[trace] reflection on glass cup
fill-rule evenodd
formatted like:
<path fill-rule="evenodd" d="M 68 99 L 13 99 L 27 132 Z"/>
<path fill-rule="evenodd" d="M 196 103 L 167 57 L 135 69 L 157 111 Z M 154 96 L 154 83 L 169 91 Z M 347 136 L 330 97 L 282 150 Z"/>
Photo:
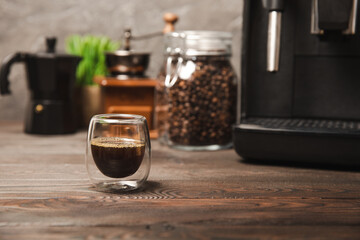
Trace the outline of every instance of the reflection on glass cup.
<path fill-rule="evenodd" d="M 146 118 L 140 115 L 120 114 L 103 114 L 93 116 L 89 125 L 86 149 L 86 165 L 89 177 L 91 181 L 97 189 L 104 191 L 127 191 L 139 188 L 146 180 L 149 174 L 151 159 L 151 150 L 149 134 Z"/>

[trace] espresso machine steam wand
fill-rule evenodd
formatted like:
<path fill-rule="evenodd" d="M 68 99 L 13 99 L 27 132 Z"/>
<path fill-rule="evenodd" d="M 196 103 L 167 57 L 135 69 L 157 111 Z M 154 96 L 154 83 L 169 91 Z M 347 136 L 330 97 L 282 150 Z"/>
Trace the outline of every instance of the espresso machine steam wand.
<path fill-rule="evenodd" d="M 262 0 L 263 6 L 265 8 L 269 11 L 268 16 L 268 22 L 267 45 L 267 72 L 277 72 L 279 69 L 280 45 L 281 30 L 282 12 L 284 9 L 284 0 Z"/>

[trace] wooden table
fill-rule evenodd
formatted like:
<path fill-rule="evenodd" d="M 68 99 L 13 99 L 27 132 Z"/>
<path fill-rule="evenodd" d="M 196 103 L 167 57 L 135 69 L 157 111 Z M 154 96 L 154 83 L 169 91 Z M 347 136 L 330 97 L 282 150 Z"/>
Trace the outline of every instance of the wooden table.
<path fill-rule="evenodd" d="M 0 239 L 162 239 L 288 239 L 360 239 L 360 174 L 359 170 L 317 169 L 300 166 L 264 165 L 244 162 L 231 150 L 212 152 L 185 152 L 172 150 L 154 141 L 152 167 L 146 188 L 142 191 L 125 194 L 113 194 L 97 192 L 89 184 L 84 164 L 85 132 L 80 132 L 74 135 L 54 136 L 37 136 L 23 134 L 21 124 L 1 123 L 0 131 Z"/>

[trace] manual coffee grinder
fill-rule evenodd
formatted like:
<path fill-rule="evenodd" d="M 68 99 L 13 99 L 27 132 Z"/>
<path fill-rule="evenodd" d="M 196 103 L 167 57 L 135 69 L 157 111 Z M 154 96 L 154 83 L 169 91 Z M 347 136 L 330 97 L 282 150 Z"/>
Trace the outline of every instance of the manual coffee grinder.
<path fill-rule="evenodd" d="M 32 53 L 26 53 L 20 52 L 7 56 L 3 62 L 0 71 L 0 95 L 10 94 L 8 77 L 11 65 L 17 62 L 24 62 L 26 67 L 26 71 L 29 89 L 31 94 L 30 100 L 27 106 L 25 118 L 25 132 L 32 134 L 59 134 L 72 133 L 76 131 L 76 123 L 73 99 L 73 91 L 76 77 L 75 75 L 77 66 L 81 59 L 80 57 L 66 54 L 56 53 L 55 49 L 56 45 L 56 38 L 46 38 L 46 52 Z"/>
<path fill-rule="evenodd" d="M 108 76 L 95 77 L 94 81 L 101 86 L 102 94 L 102 111 L 111 114 L 115 113 L 128 114 L 136 114 L 145 116 L 148 122 L 151 138 L 158 138 L 157 123 L 158 108 L 156 108 L 157 88 L 159 81 L 146 75 L 145 72 L 148 66 L 150 59 L 150 53 L 132 50 L 130 44 L 132 40 L 142 40 L 163 35 L 164 33 L 174 31 L 174 25 L 178 18 L 175 14 L 170 13 L 166 13 L 163 18 L 165 22 L 165 28 L 161 31 L 140 36 L 133 36 L 130 29 L 124 30 L 124 46 L 122 50 L 106 53 L 106 63 L 109 74 Z"/>

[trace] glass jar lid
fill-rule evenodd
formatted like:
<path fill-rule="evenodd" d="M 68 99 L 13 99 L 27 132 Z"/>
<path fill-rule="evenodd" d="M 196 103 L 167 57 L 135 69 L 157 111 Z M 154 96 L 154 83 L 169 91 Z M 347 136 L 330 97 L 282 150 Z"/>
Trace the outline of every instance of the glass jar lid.
<path fill-rule="evenodd" d="M 174 55 L 179 54 L 189 56 L 214 55 L 231 55 L 232 34 L 228 32 L 212 31 L 181 31 L 179 32 L 170 32 L 165 35 L 165 53 L 170 55 Z"/>

